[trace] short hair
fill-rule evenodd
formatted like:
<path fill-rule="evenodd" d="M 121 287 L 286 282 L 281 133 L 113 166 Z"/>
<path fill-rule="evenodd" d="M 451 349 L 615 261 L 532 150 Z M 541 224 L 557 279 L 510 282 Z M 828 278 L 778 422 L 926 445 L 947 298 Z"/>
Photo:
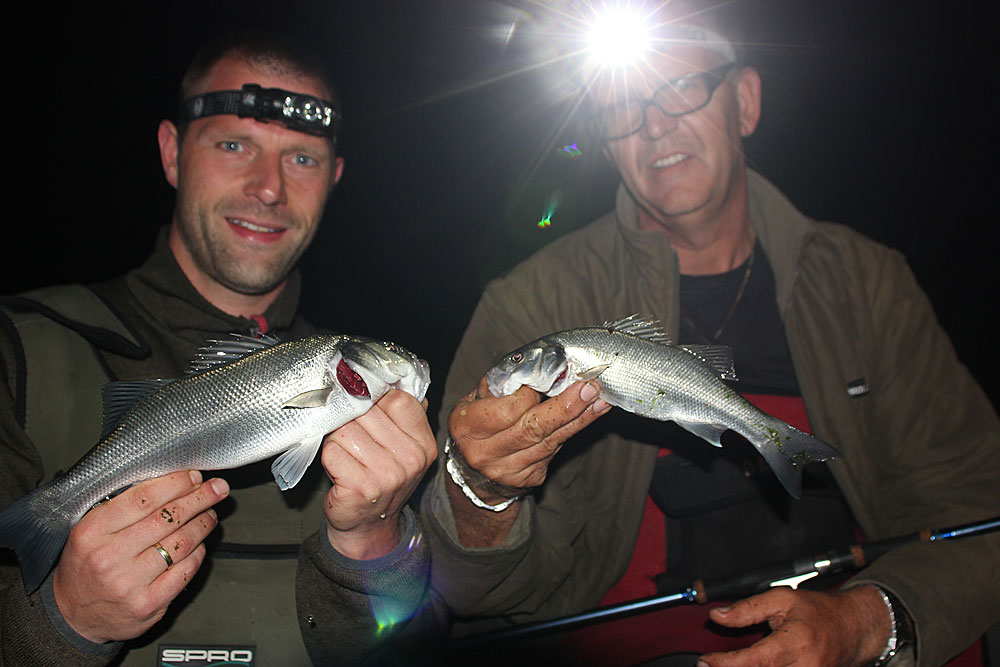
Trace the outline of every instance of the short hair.
<path fill-rule="evenodd" d="M 191 60 L 182 78 L 179 89 L 179 104 L 199 93 L 198 88 L 213 66 L 223 59 L 230 58 L 241 60 L 253 66 L 300 78 L 305 77 L 314 79 L 320 83 L 327 101 L 332 102 L 339 116 L 343 116 L 340 101 L 334 81 L 325 62 L 315 55 L 316 51 L 301 41 L 285 34 L 258 30 L 245 30 L 223 34 L 201 48 Z"/>

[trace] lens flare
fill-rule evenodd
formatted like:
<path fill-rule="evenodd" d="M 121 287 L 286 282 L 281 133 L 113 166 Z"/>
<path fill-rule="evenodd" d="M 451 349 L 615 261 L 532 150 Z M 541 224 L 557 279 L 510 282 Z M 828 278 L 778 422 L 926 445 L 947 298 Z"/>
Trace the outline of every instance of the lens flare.
<path fill-rule="evenodd" d="M 551 195 L 550 195 L 545 212 L 541 220 L 536 224 L 540 228 L 545 228 L 551 226 L 551 217 L 553 216 L 561 201 L 563 194 L 561 190 L 558 190 Z"/>
<path fill-rule="evenodd" d="M 650 32 L 647 17 L 635 9 L 627 6 L 611 7 L 595 17 L 587 33 L 587 44 L 591 62 L 602 67 L 622 67 L 634 62 L 643 56 L 650 48 Z"/>

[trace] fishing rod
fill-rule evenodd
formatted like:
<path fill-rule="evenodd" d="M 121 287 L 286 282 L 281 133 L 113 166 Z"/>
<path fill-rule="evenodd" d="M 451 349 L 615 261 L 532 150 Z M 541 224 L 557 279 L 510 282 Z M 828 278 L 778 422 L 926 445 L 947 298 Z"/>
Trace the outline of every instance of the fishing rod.
<path fill-rule="evenodd" d="M 696 580 L 682 591 L 608 606 L 543 622 L 528 624 L 458 639 L 452 643 L 452 650 L 461 651 L 477 646 L 507 640 L 528 638 L 558 631 L 564 632 L 588 625 L 688 603 L 705 604 L 716 600 L 740 598 L 759 593 L 773 587 L 788 586 L 794 589 L 804 581 L 814 578 L 862 568 L 888 552 L 911 542 L 924 541 L 932 542 L 970 537 L 1000 530 L 1000 516 L 943 530 L 926 530 L 903 536 L 868 543 L 856 544 L 811 558 L 804 558 L 768 564 L 737 574 L 710 580 Z"/>

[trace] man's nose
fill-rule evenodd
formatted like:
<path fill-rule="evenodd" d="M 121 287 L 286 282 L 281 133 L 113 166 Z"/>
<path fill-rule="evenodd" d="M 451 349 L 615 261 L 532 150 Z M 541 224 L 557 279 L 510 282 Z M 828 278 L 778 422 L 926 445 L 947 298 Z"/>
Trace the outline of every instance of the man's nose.
<path fill-rule="evenodd" d="M 280 156 L 264 154 L 255 159 L 250 169 L 244 190 L 245 194 L 249 197 L 255 198 L 263 204 L 269 206 L 286 203 L 286 197 L 284 177 Z"/>
<path fill-rule="evenodd" d="M 643 129 L 643 133 L 646 138 L 655 140 L 677 129 L 680 120 L 677 117 L 666 114 L 655 103 L 650 103 L 645 106 L 644 112 L 645 116 Z"/>

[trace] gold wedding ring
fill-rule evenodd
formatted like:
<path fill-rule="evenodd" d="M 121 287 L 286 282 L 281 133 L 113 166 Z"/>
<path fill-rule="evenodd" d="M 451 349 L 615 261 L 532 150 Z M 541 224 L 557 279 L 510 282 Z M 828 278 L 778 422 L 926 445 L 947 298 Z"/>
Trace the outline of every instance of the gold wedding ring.
<path fill-rule="evenodd" d="M 164 560 L 166 564 L 168 570 L 172 567 L 173 563 L 172 558 L 167 550 L 158 542 L 152 546 L 159 552 L 159 553 Z"/>

